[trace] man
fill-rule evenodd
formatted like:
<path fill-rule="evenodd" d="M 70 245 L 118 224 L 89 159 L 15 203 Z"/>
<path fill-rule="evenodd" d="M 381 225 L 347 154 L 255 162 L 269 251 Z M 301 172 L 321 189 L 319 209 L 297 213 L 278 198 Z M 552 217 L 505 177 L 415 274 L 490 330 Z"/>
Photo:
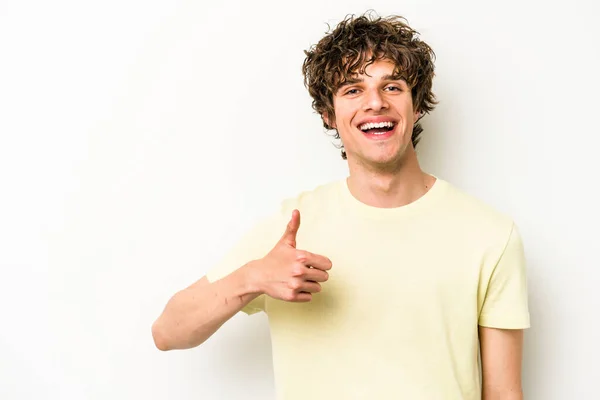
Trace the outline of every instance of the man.
<path fill-rule="evenodd" d="M 347 18 L 308 52 L 302 69 L 314 106 L 328 129 L 336 129 L 350 173 L 347 179 L 322 185 L 283 202 L 281 210 L 254 228 L 229 254 L 202 279 L 173 296 L 152 328 L 155 342 L 160 350 L 183 349 L 200 345 L 237 312 L 266 312 L 269 317 L 277 391 L 279 399 L 521 399 L 522 330 L 529 326 L 525 266 L 522 243 L 513 221 L 443 180 L 421 171 L 415 150 L 422 129 L 416 122 L 435 107 L 435 98 L 431 90 L 434 72 L 432 51 L 400 17 L 380 18 L 365 16 Z"/>

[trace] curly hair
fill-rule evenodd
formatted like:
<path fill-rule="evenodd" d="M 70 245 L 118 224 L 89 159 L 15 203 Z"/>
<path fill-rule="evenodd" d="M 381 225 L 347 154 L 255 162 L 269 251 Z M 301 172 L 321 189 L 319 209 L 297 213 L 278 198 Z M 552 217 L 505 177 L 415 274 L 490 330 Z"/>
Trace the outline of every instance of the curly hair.
<path fill-rule="evenodd" d="M 394 76 L 405 80 L 411 89 L 414 109 L 420 112 L 421 116 L 415 122 L 411 138 L 414 147 L 418 144 L 423 129 L 418 122 L 423 115 L 433 110 L 437 102 L 432 91 L 435 55 L 431 47 L 418 38 L 419 33 L 410 27 L 405 18 L 398 16 L 380 17 L 366 13 L 360 16 L 348 16 L 316 44 L 304 52 L 306 56 L 302 66 L 304 82 L 312 98 L 312 108 L 321 116 L 325 128 L 329 130 L 333 129 L 327 122 L 325 116 L 334 117 L 333 95 L 349 78 L 356 74 L 362 74 L 369 65 L 378 60 L 385 59 L 391 60 L 396 66 Z M 346 160 L 346 153 L 341 145 L 341 157 Z M 340 139 L 337 129 L 334 138 Z"/>

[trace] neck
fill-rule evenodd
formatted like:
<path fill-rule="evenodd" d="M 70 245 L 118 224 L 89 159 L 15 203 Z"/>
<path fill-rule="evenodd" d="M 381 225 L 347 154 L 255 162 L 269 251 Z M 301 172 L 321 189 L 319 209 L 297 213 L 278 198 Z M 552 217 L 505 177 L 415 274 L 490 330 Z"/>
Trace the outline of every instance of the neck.
<path fill-rule="evenodd" d="M 347 179 L 348 188 L 353 196 L 363 203 L 373 207 L 388 208 L 400 207 L 408 204 L 423 196 L 431 187 L 436 179 L 432 176 L 422 171 L 418 162 L 415 151 L 411 147 L 404 156 L 402 161 L 394 168 L 379 168 L 374 166 L 368 167 L 349 160 L 349 167 L 350 175 Z"/>

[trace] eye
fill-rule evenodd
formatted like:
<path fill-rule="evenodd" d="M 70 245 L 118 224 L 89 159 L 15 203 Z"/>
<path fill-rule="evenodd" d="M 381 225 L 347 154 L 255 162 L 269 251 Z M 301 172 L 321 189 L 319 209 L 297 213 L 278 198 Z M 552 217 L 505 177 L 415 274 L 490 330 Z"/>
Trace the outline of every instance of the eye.
<path fill-rule="evenodd" d="M 390 85 L 385 88 L 385 90 L 392 91 L 402 91 L 402 88 L 400 86 L 394 85 Z"/>
<path fill-rule="evenodd" d="M 344 94 L 349 95 L 357 94 L 358 93 L 358 89 L 354 88 L 353 88 L 346 90 Z"/>

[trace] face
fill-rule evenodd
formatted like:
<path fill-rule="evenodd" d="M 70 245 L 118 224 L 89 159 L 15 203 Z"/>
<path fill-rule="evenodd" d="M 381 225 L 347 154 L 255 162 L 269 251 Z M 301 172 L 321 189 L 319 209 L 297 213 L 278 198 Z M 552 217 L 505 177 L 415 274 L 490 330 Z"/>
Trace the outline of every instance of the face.
<path fill-rule="evenodd" d="M 413 126 L 418 117 L 418 112 L 413 109 L 411 90 L 405 81 L 393 79 L 395 65 L 387 60 L 378 60 L 367 67 L 364 74 L 356 75 L 337 91 L 333 97 L 335 118 L 328 123 L 338 130 L 349 162 L 376 167 L 387 167 L 399 164 L 407 150 L 412 148 L 411 138 Z"/>

